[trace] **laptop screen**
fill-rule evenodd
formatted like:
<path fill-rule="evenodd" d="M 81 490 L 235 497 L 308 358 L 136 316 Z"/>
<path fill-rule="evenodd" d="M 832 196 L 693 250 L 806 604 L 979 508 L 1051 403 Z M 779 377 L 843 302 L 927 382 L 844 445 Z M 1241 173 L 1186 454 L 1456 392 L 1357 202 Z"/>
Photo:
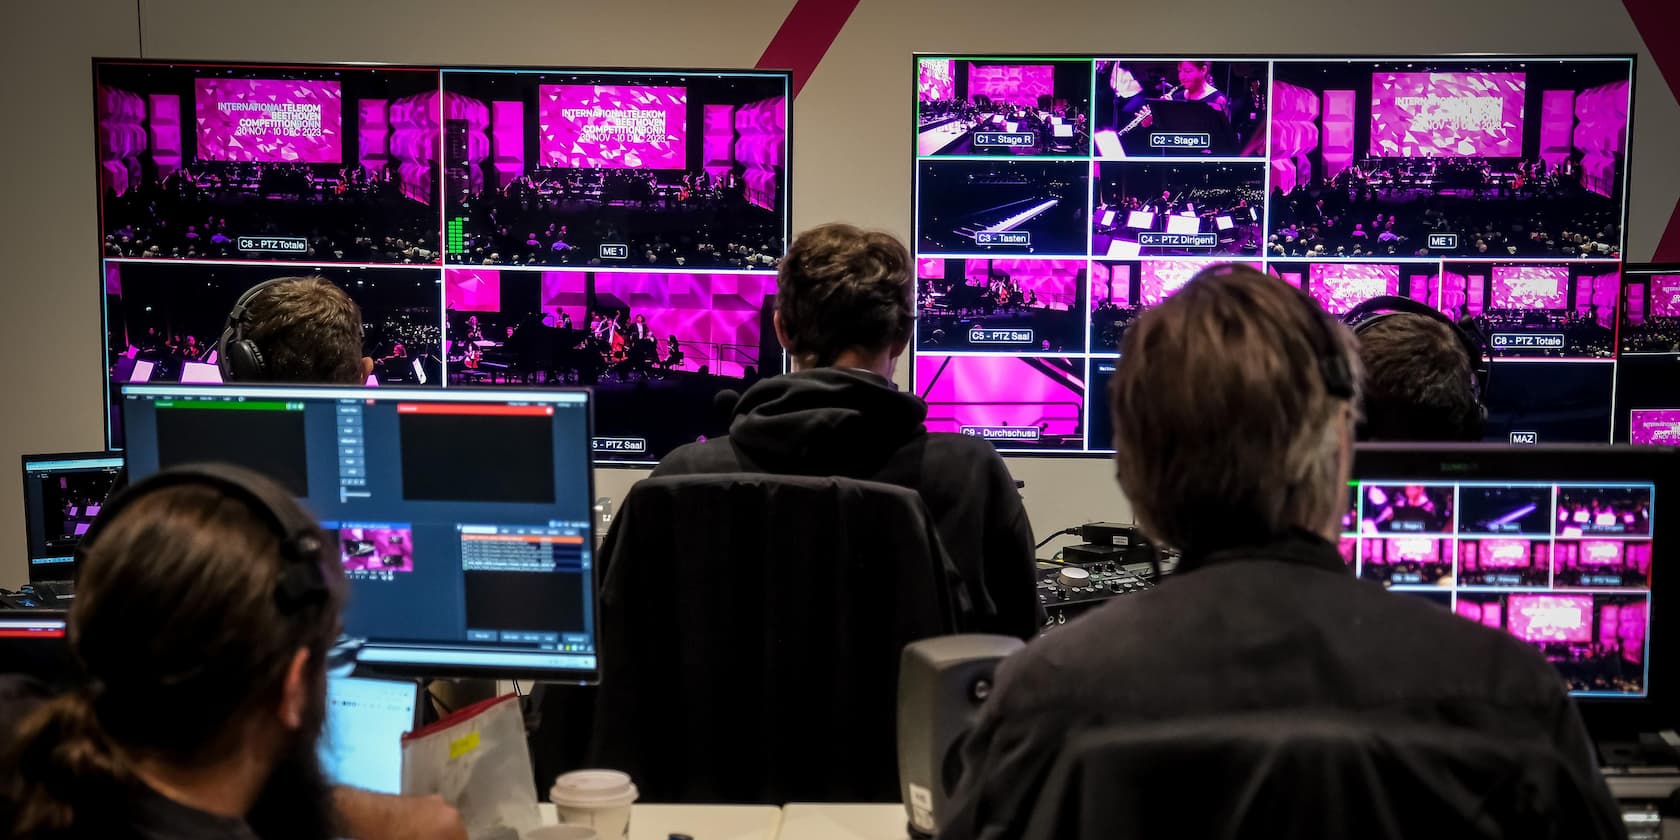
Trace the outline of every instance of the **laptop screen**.
<path fill-rule="evenodd" d="M 401 793 L 401 737 L 415 727 L 419 688 L 416 682 L 380 680 L 352 677 L 333 677 L 328 680 L 328 713 L 319 749 L 322 764 L 332 782 L 379 793 L 396 794 Z"/>
<path fill-rule="evenodd" d="M 123 464 L 122 456 L 105 453 L 30 455 L 22 459 L 29 582 L 66 581 L 73 579 L 73 556 L 76 547 L 118 482 Z"/>

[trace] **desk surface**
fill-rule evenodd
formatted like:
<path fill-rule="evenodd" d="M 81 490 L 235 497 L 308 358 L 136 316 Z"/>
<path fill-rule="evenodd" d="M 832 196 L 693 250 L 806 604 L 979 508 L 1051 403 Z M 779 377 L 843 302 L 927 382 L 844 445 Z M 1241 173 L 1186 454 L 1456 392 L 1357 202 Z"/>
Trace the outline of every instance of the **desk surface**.
<path fill-rule="evenodd" d="M 907 840 L 907 813 L 902 804 L 823 804 L 791 803 L 783 807 L 779 840 Z"/>
<path fill-rule="evenodd" d="M 666 840 L 672 834 L 685 834 L 697 840 L 776 840 L 782 809 L 773 806 L 737 805 L 672 805 L 638 804 L 633 806 L 629 840 Z M 557 818 L 551 803 L 539 803 L 543 824 L 554 824 Z"/>

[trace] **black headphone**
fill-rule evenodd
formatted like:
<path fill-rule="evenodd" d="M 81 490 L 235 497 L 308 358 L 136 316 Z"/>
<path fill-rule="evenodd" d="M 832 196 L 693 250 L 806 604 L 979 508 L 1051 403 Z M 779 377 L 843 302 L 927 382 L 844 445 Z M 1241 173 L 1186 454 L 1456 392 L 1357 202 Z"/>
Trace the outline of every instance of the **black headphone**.
<path fill-rule="evenodd" d="M 217 360 L 223 379 L 230 382 L 264 382 L 270 379 L 267 361 L 256 343 L 246 338 L 244 333 L 250 322 L 249 309 L 251 303 L 267 289 L 293 278 L 275 278 L 257 284 L 242 294 L 229 313 L 217 346 Z"/>
<path fill-rule="evenodd" d="M 1414 299 L 1395 295 L 1380 295 L 1367 300 L 1354 307 L 1341 318 L 1354 332 L 1357 337 L 1395 314 L 1417 315 L 1447 326 L 1455 337 L 1468 362 L 1472 377 L 1471 385 L 1478 413 L 1476 420 L 1478 438 L 1480 426 L 1487 421 L 1488 410 L 1485 400 L 1490 374 L 1490 365 L 1486 357 L 1486 342 L 1469 318 L 1456 321 L 1440 311 Z"/>
<path fill-rule="evenodd" d="M 282 613 L 290 614 L 326 600 L 329 592 L 325 570 L 328 543 L 314 519 L 301 514 L 299 506 L 289 498 L 275 494 L 270 483 L 247 469 L 223 464 L 195 464 L 164 470 L 130 486 L 108 502 L 79 542 L 73 554 L 73 566 L 79 576 L 90 551 L 109 522 L 115 519 L 122 510 L 149 494 L 166 488 L 192 484 L 205 486 L 242 501 L 262 519 L 279 539 L 282 565 L 277 579 L 275 599 Z"/>
<path fill-rule="evenodd" d="M 1343 316 L 1342 321 L 1352 329 L 1356 337 L 1394 314 L 1412 314 L 1424 317 L 1447 326 L 1456 337 L 1467 358 L 1479 404 L 1486 390 L 1490 372 L 1485 341 L 1469 319 L 1455 321 L 1440 311 L 1411 298 L 1394 295 L 1381 295 L 1360 303 Z"/>

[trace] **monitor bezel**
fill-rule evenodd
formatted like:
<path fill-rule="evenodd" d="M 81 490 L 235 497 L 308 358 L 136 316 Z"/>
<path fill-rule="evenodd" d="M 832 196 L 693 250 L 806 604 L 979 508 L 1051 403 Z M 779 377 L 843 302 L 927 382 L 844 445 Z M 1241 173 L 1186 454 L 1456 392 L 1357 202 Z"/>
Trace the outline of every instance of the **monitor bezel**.
<path fill-rule="evenodd" d="M 1359 481 L 1362 476 L 1439 478 L 1443 481 L 1534 480 L 1561 482 L 1648 482 L 1655 485 L 1659 501 L 1653 509 L 1653 533 L 1674 533 L 1675 539 L 1658 541 L 1656 550 L 1680 566 L 1680 505 L 1680 447 L 1556 444 L 1513 446 L 1498 444 L 1423 444 L 1385 443 L 1357 445 L 1350 480 Z M 1582 696 L 1573 697 L 1595 736 L 1620 736 L 1672 728 L 1680 702 L 1680 675 L 1660 665 L 1664 656 L 1680 658 L 1680 622 L 1663 618 L 1676 608 L 1663 574 L 1655 570 L 1659 560 L 1654 555 L 1648 632 L 1647 693 L 1644 697 Z"/>
<path fill-rule="evenodd" d="M 253 396 L 262 398 L 335 399 L 406 400 L 452 402 L 518 402 L 583 403 L 588 441 L 594 440 L 594 396 L 590 388 L 406 388 L 318 385 L 124 385 L 121 390 L 125 411 L 129 396 L 180 396 L 189 399 Z M 594 664 L 592 669 L 552 669 L 454 664 L 413 664 L 359 661 L 361 644 L 357 644 L 358 675 L 386 678 L 483 678 L 530 680 L 549 683 L 594 684 L 600 681 L 602 669 L 601 635 L 599 629 L 600 562 L 596 554 L 596 521 L 592 515 L 587 518 L 586 538 L 592 556 L 587 589 L 588 607 L 596 618 Z M 593 452 L 585 471 L 585 498 L 592 506 L 596 497 Z M 380 648 L 378 641 L 365 646 Z"/>
<path fill-rule="evenodd" d="M 1634 52 L 1527 53 L 1517 52 L 1447 52 L 1420 55 L 1416 53 L 1291 53 L 1213 52 L 1193 54 L 1195 58 L 1212 61 L 1257 61 L 1271 63 L 1326 63 L 1480 61 L 1498 62 L 1551 61 L 1626 61 L 1629 65 L 1629 103 L 1622 182 L 1623 200 L 1618 263 L 1625 275 L 1627 268 L 1628 222 L 1633 206 L 1632 162 L 1635 158 L 1636 104 L 1639 87 L 1639 54 Z M 1079 52 L 980 50 L 966 52 L 949 50 L 919 50 L 911 52 L 909 74 L 910 130 L 907 142 L 910 155 L 910 197 L 907 231 L 912 264 L 919 258 L 916 246 L 919 199 L 919 163 L 925 159 L 917 151 L 917 124 L 920 100 L 917 79 L 921 59 L 986 60 L 1005 62 L 1044 60 L 1087 60 L 1093 62 L 1109 59 L 1156 61 L 1183 59 L 1188 54 L 1144 51 Z M 1115 457 L 1112 447 L 1092 448 L 1090 437 L 1092 378 L 1089 365 L 1098 359 L 1087 344 L 1082 353 L 1053 355 L 1049 359 L 1081 354 L 1087 361 L 1085 421 L 1086 448 L 1075 450 L 1042 450 L 998 449 L 1003 458 L 1108 459 Z M 919 351 L 915 324 L 905 354 L 906 390 L 915 395 L 915 375 Z M 1080 161 L 1097 162 L 1094 150 L 1088 157 L 1032 156 L 1021 160 Z M 1258 262 L 1264 267 L 1272 261 L 1263 251 L 1252 259 L 1241 257 L 1207 262 Z M 1089 263 L 1105 259 L 1089 253 L 1084 259 Z M 1100 405 L 1106 406 L 1106 394 L 1098 396 Z M 1492 259 L 1476 259 L 1471 262 L 1496 262 Z M 1255 162 L 1269 162 L 1268 158 L 1255 158 Z M 1100 358 L 1118 360 L 1118 354 Z M 1066 257 L 1045 257 L 1049 259 L 1079 259 Z M 1576 260 L 1546 260 L 1570 263 Z M 940 259 L 969 259 L 961 256 Z M 1042 354 L 1022 354 L 1031 358 Z M 1615 410 L 1612 392 L 1612 418 Z"/>

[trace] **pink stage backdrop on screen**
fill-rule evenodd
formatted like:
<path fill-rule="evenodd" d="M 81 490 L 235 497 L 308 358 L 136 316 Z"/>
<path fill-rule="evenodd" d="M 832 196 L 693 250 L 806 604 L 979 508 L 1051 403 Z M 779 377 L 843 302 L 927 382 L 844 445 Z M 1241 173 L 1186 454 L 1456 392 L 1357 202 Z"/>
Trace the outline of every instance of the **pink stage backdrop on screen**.
<path fill-rule="evenodd" d="M 1002 427 L 1037 427 L 1046 435 L 1078 435 L 1085 387 L 1079 375 L 1050 363 L 1065 361 L 992 356 L 953 357 L 924 355 L 917 358 L 915 392 L 930 404 L 926 425 L 930 431 L 961 432 L 963 426 Z"/>
<path fill-rule="evenodd" d="M 1529 540 L 1482 540 L 1479 545 L 1479 561 L 1482 568 L 1497 569 L 1526 568 L 1530 566 L 1531 544 Z"/>
<path fill-rule="evenodd" d="M 197 137 L 197 156 L 200 160 L 315 163 L 340 163 L 342 159 L 342 98 L 340 82 L 203 78 L 195 80 Z"/>
<path fill-rule="evenodd" d="M 1515 637 L 1530 642 L 1557 642 L 1584 643 L 1592 641 L 1592 595 L 1510 595 L 1508 601 L 1509 613 L 1508 628 Z"/>
<path fill-rule="evenodd" d="M 1139 304 L 1143 307 L 1150 307 L 1158 304 L 1177 291 L 1200 271 L 1215 263 L 1189 260 L 1146 260 L 1140 266 Z M 1239 263 L 1261 271 L 1260 263 Z"/>
<path fill-rule="evenodd" d="M 1130 283 L 1131 267 L 1125 263 L 1115 264 L 1092 263 L 1092 294 L 1091 307 L 1096 309 L 1108 304 L 1126 309 L 1130 304 Z"/>
<path fill-rule="evenodd" d="M 1381 157 L 1446 156 L 1520 156 L 1522 152 L 1524 98 L 1527 80 L 1524 73 L 1378 73 L 1373 75 L 1370 154 Z"/>
<path fill-rule="evenodd" d="M 539 87 L 539 155 L 543 165 L 570 168 L 619 168 L 686 169 L 687 133 L 687 92 L 685 87 L 644 86 L 543 85 Z"/>
<path fill-rule="evenodd" d="M 1338 315 L 1344 314 L 1359 304 L 1374 297 L 1399 294 L 1400 266 L 1392 264 L 1360 264 L 1314 263 L 1309 268 L 1310 293 L 1328 312 Z"/>
<path fill-rule="evenodd" d="M 1649 315 L 1656 317 L 1680 317 L 1680 275 L 1666 274 L 1649 277 L 1650 299 Z"/>
<path fill-rule="evenodd" d="M 945 270 L 945 260 L 940 258 L 917 258 L 918 279 L 943 279 Z"/>
<path fill-rule="evenodd" d="M 920 59 L 918 70 L 918 85 L 919 101 L 925 102 L 946 101 L 954 98 L 954 59 Z"/>
<path fill-rule="evenodd" d="M 1630 412 L 1630 443 L 1637 445 L 1680 445 L 1680 409 L 1635 409 Z"/>
<path fill-rule="evenodd" d="M 1541 266 L 1493 266 L 1492 271 L 1492 290 L 1489 309 L 1563 309 L 1567 307 L 1568 295 L 1569 267 L 1564 265 L 1545 265 Z"/>
<path fill-rule="evenodd" d="M 501 308 L 500 283 L 500 271 L 492 269 L 450 269 L 445 271 L 445 305 L 447 310 L 462 312 L 499 312 Z"/>
<path fill-rule="evenodd" d="M 666 338 L 675 334 L 683 346 L 685 359 L 679 369 L 695 371 L 703 364 L 715 375 L 741 377 L 749 365 L 771 374 L 779 371 L 780 359 L 760 359 L 761 318 L 765 300 L 775 293 L 776 277 L 763 274 L 710 274 L 639 272 L 595 273 L 593 307 L 605 311 L 628 309 L 630 317 L 645 316 L 663 352 Z"/>
<path fill-rule="evenodd" d="M 990 65 L 970 63 L 967 95 L 971 101 L 976 96 L 985 96 L 996 102 L 1008 103 L 1025 107 L 1036 107 L 1040 96 L 1054 95 L 1054 68 L 1050 65 Z"/>
<path fill-rule="evenodd" d="M 1073 308 L 1076 300 L 1079 274 L 1087 264 L 1082 260 L 971 259 L 965 263 L 965 279 L 968 286 L 987 287 L 992 276 L 1007 276 L 1021 291 L 1023 295 L 1030 293 L 1036 297 L 1038 308 L 1066 311 Z"/>

